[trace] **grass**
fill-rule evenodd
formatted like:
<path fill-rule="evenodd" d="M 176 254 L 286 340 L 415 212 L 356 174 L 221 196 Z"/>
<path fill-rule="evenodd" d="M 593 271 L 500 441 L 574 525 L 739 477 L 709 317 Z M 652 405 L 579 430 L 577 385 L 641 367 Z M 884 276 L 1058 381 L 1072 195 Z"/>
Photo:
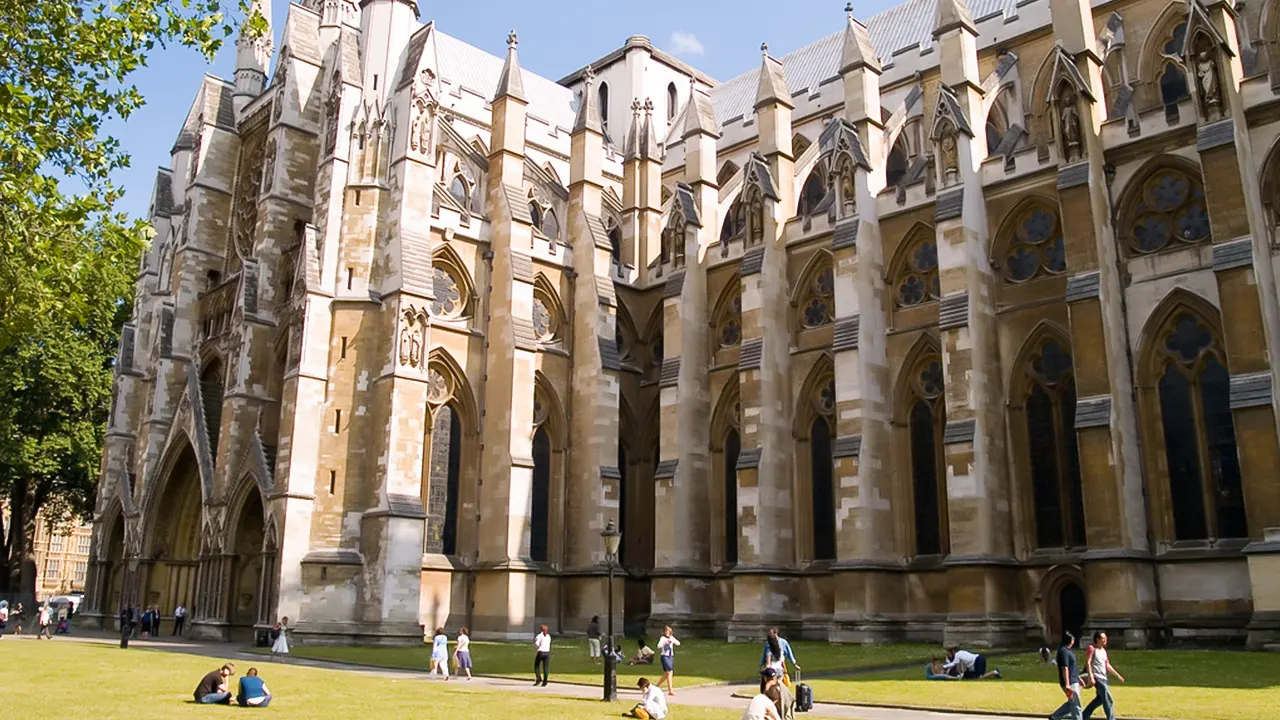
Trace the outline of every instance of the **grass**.
<path fill-rule="evenodd" d="M 26 641 L 6 638 L 0 644 L 0 720 L 65 720 L 69 718 L 93 718 L 97 720 L 158 720 L 239 716 L 242 710 L 196 705 L 191 693 L 203 674 L 221 664 L 212 658 L 135 648 L 126 651 L 96 643 Z M 364 673 L 264 664 L 258 665 L 274 697 L 264 717 L 293 720 L 365 717 L 388 718 L 429 717 L 437 718 L 559 720 L 567 717 L 589 719 L 616 718 L 636 701 L 632 698 L 608 705 L 597 700 L 556 697 L 551 694 L 471 690 L 462 683 L 428 682 L 416 679 L 390 679 Z M 682 706 L 678 710 L 678 720 L 736 720 L 742 711 Z M 250 663 L 237 660 L 238 673 L 247 670 Z"/>
<path fill-rule="evenodd" d="M 1126 683 L 1111 682 L 1118 717 L 1172 718 L 1178 720 L 1272 720 L 1280 715 L 1280 654 L 1221 651 L 1116 651 L 1111 652 L 1112 664 L 1126 677 Z M 810 681 L 817 700 L 937 707 L 965 710 L 1009 711 L 1049 714 L 1065 699 L 1056 684 L 1055 667 L 1042 665 L 1034 653 L 991 658 L 988 667 L 1002 669 L 1003 680 L 947 682 L 925 680 L 923 662 L 918 668 L 865 674 L 841 679 L 817 679 Z M 1088 688 L 1082 693 L 1086 702 L 1092 700 L 1094 692 Z M 1100 710 L 1093 717 L 1102 719 Z M 1077 656 L 1083 663 L 1083 651 Z"/>
<path fill-rule="evenodd" d="M 729 644 L 722 641 L 691 639 L 682 642 L 676 653 L 676 689 L 702 684 L 748 680 L 758 673 L 762 643 Z M 922 664 L 939 649 L 931 646 L 903 645 L 877 647 L 806 642 L 794 642 L 793 649 L 805 672 L 811 675 L 828 672 L 900 665 L 917 661 Z M 290 650 L 297 656 L 383 667 L 429 669 L 430 646 L 419 647 L 405 648 L 294 646 Z M 473 641 L 471 647 L 475 675 L 532 679 L 533 643 L 496 643 Z M 551 663 L 552 679 L 558 682 L 592 685 L 600 684 L 602 667 L 589 660 L 586 639 L 558 639 L 554 641 Z M 619 665 L 619 687 L 633 687 L 640 675 L 655 680 L 662 674 L 657 662 L 649 666 Z M 623 646 L 628 655 L 635 653 L 635 641 Z"/>

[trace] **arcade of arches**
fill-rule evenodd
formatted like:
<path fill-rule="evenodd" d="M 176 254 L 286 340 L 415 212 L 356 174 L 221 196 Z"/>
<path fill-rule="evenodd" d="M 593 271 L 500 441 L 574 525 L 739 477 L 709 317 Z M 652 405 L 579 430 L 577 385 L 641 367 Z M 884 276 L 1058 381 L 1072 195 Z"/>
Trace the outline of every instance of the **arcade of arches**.
<path fill-rule="evenodd" d="M 359 52 L 326 43 L 308 2 L 292 5 L 270 84 L 263 68 L 239 67 L 234 87 L 207 76 L 155 187 L 155 244 L 141 262 L 134 311 L 123 332 L 99 495 L 87 612 L 106 620 L 124 606 L 186 607 L 193 634 L 240 637 L 287 614 L 310 643 L 419 643 L 423 628 L 468 626 L 476 638 L 523 639 L 537 623 L 574 635 L 612 603 L 629 633 L 676 623 L 684 634 L 747 639 L 776 623 L 794 637 L 846 642 L 940 641 L 993 646 L 1042 642 L 1065 630 L 1106 629 L 1118 645 L 1180 640 L 1262 644 L 1280 642 L 1280 436 L 1274 383 L 1279 382 L 1280 64 L 1273 67 L 1280 15 L 1267 4 L 1231 7 L 1160 0 L 1018 13 L 1013 0 L 997 0 L 977 22 L 964 0 L 937 0 L 937 16 L 832 17 L 827 37 L 722 84 L 639 41 L 558 83 L 521 70 L 514 33 L 504 57 L 484 62 L 433 23 L 396 38 L 350 36 Z M 382 89 L 357 84 L 373 59 L 397 73 Z M 624 533 L 618 558 L 606 558 L 600 534 L 614 520 Z M 358 13 L 389 13 L 396 3 L 361 3 Z"/>

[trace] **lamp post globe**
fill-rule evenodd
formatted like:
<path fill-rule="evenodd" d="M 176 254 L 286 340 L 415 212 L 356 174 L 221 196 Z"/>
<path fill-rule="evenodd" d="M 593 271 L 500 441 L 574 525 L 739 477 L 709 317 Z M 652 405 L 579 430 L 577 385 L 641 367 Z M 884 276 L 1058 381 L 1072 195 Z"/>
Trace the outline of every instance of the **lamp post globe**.
<path fill-rule="evenodd" d="M 608 575 L 607 592 L 607 636 L 604 656 L 603 701 L 612 702 L 617 701 L 616 670 L 616 651 L 613 634 L 613 578 L 618 556 L 618 550 L 621 539 L 621 533 L 617 528 L 615 521 L 610 519 L 601 535 L 604 545 Z"/>

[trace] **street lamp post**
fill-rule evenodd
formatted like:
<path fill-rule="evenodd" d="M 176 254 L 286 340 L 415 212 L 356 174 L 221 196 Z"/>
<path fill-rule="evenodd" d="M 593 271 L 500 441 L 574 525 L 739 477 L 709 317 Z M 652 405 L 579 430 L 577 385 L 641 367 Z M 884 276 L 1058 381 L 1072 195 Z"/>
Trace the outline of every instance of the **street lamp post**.
<path fill-rule="evenodd" d="M 613 584 L 614 570 L 616 566 L 621 535 L 611 518 L 601 535 L 605 548 L 606 562 L 608 570 L 607 633 L 607 651 L 604 658 L 603 701 L 612 702 L 617 700 L 615 647 L 613 633 Z"/>

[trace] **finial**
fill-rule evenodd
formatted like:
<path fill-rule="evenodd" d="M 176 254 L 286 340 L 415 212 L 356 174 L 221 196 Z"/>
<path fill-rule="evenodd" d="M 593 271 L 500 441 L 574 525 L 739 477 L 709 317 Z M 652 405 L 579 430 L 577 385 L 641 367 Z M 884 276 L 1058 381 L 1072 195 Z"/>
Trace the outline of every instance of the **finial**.
<path fill-rule="evenodd" d="M 642 106 L 638 98 L 633 98 L 633 101 L 631 105 L 631 109 L 633 113 L 633 116 L 638 118 Z"/>
<path fill-rule="evenodd" d="M 650 98 L 646 98 L 643 107 L 646 117 L 647 118 L 651 117 L 654 108 L 654 104 Z"/>
<path fill-rule="evenodd" d="M 766 42 L 762 42 L 760 48 L 763 57 L 768 57 L 768 47 Z"/>
<path fill-rule="evenodd" d="M 507 40 L 508 45 L 509 49 L 515 49 L 518 44 L 518 37 L 515 29 L 512 29 L 509 33 Z"/>
<path fill-rule="evenodd" d="M 853 6 L 852 2 L 847 2 L 845 7 L 845 11 L 848 19 L 853 20 Z"/>
<path fill-rule="evenodd" d="M 595 72 L 591 64 L 588 64 L 585 69 L 584 74 L 585 80 L 588 85 L 593 82 L 595 78 Z"/>

